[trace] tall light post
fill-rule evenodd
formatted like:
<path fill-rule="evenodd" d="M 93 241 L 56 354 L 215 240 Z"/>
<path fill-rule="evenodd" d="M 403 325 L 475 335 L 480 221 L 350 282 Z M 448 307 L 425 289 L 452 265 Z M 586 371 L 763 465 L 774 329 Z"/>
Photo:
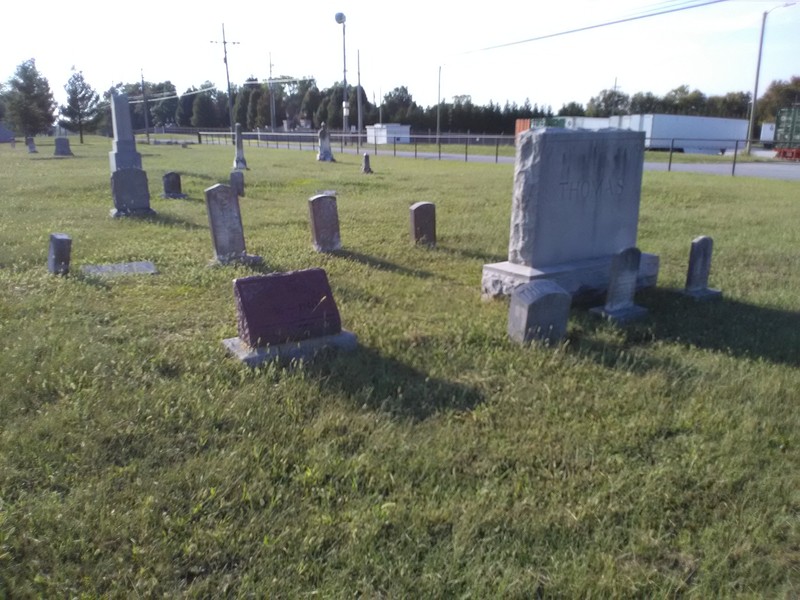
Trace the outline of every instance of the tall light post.
<path fill-rule="evenodd" d="M 342 25 L 343 45 L 343 100 L 342 104 L 343 112 L 343 135 L 347 133 L 349 110 L 347 100 L 347 84 L 346 75 L 347 71 L 346 66 L 346 43 L 345 39 L 346 25 L 345 27 L 346 16 L 340 12 L 335 14 L 335 19 L 337 23 Z"/>
<path fill-rule="evenodd" d="M 757 95 L 758 91 L 760 71 L 766 20 L 769 13 L 776 9 L 791 6 L 796 2 L 790 2 L 782 5 L 776 6 L 764 12 L 762 16 L 758 54 L 754 88 L 752 97 L 751 110 L 748 131 L 748 138 L 746 142 L 746 154 L 750 155 L 751 149 L 752 139 L 754 135 Z"/>

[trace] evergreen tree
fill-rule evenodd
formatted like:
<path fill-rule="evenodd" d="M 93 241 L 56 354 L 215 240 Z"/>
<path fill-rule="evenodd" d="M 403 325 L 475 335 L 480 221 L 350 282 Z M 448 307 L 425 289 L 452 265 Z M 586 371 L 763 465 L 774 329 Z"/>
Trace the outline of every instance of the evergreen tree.
<path fill-rule="evenodd" d="M 8 90 L 5 94 L 6 108 L 10 122 L 26 136 L 32 136 L 42 133 L 48 133 L 55 119 L 56 104 L 47 79 L 40 75 L 36 68 L 34 59 L 29 59 L 18 66 L 14 75 L 8 80 Z"/>
<path fill-rule="evenodd" d="M 194 101 L 191 120 L 191 125 L 195 127 L 213 127 L 218 124 L 218 120 L 216 108 L 213 99 L 206 93 L 196 94 Z"/>
<path fill-rule="evenodd" d="M 83 130 L 93 130 L 100 114 L 99 95 L 85 80 L 81 71 L 77 71 L 73 72 L 64 89 L 67 93 L 67 104 L 60 107 L 60 113 L 63 119 L 59 120 L 59 125 L 73 131 L 78 130 L 80 143 L 84 143 Z"/>
<path fill-rule="evenodd" d="M 185 127 L 191 126 L 191 121 L 195 96 L 193 93 L 198 90 L 192 85 L 178 100 L 178 105 L 175 114 L 175 121 L 178 126 Z"/>

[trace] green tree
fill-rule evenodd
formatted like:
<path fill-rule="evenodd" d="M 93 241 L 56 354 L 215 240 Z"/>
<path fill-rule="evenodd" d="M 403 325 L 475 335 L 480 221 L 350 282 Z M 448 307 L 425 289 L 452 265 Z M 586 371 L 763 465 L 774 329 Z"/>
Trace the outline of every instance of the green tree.
<path fill-rule="evenodd" d="M 248 103 L 246 127 L 251 130 L 262 127 L 265 124 L 259 120 L 258 108 L 261 97 L 264 95 L 261 86 L 257 86 L 251 91 Z"/>
<path fill-rule="evenodd" d="M 558 112 L 558 116 L 586 116 L 586 111 L 583 105 L 574 101 L 564 104 Z"/>
<path fill-rule="evenodd" d="M 191 125 L 194 127 L 212 127 L 217 126 L 218 122 L 217 106 L 209 93 L 200 93 L 195 96 L 192 110 Z"/>
<path fill-rule="evenodd" d="M 149 122 L 154 126 L 162 126 L 171 125 L 175 123 L 177 109 L 179 105 L 179 100 L 176 87 L 169 80 L 161 83 L 151 83 L 145 82 L 145 87 L 148 99 L 148 106 L 151 118 Z"/>
<path fill-rule="evenodd" d="M 192 86 L 183 93 L 178 100 L 178 104 L 175 115 L 175 121 L 178 126 L 185 127 L 191 126 L 192 111 L 195 98 L 196 87 Z"/>
<path fill-rule="evenodd" d="M 629 111 L 630 101 L 630 97 L 626 94 L 615 89 L 604 89 L 598 95 L 591 98 L 587 106 L 586 114 L 590 117 L 608 117 L 614 115 L 627 114 Z"/>
<path fill-rule="evenodd" d="M 637 92 L 632 97 L 630 103 L 630 114 L 651 114 L 663 112 L 663 100 L 651 92 Z"/>
<path fill-rule="evenodd" d="M 37 70 L 34 59 L 29 59 L 18 66 L 14 75 L 8 80 L 8 89 L 5 94 L 6 107 L 10 123 L 26 136 L 48 133 L 55 120 L 55 111 L 57 106 L 48 82 Z"/>
<path fill-rule="evenodd" d="M 756 109 L 760 120 L 774 122 L 778 111 L 783 108 L 790 108 L 794 105 L 800 102 L 800 76 L 792 76 L 789 81 L 777 80 L 771 82 L 766 91 L 758 100 Z"/>
<path fill-rule="evenodd" d="M 70 130 L 79 132 L 80 144 L 84 143 L 84 130 L 94 130 L 100 114 L 100 100 L 99 95 L 85 80 L 81 71 L 77 71 L 73 69 L 73 73 L 65 86 L 67 94 L 67 104 L 60 107 L 60 113 L 63 119 L 59 120 L 59 125 Z"/>

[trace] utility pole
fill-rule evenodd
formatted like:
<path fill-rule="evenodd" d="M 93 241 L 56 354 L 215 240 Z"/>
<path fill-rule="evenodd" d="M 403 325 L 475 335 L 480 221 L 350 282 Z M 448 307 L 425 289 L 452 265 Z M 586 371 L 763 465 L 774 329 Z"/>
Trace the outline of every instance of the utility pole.
<path fill-rule="evenodd" d="M 143 69 L 140 69 L 141 77 L 141 84 L 143 97 L 144 111 L 144 115 L 146 135 L 147 144 L 150 145 L 149 122 L 149 114 L 146 92 L 144 79 L 143 74 Z"/>
<path fill-rule="evenodd" d="M 226 76 L 228 99 L 229 118 L 231 131 L 233 131 L 235 126 L 233 115 L 233 101 L 231 91 L 227 53 L 227 44 L 239 44 L 239 42 L 229 42 L 226 40 L 225 33 L 224 22 L 222 25 L 222 42 L 212 40 L 211 43 L 221 43 L 223 46 L 225 70 L 226 70 Z"/>
<path fill-rule="evenodd" d="M 271 124 L 271 130 L 274 134 L 276 125 L 275 108 L 274 85 L 272 81 L 273 75 L 272 67 L 274 66 L 271 59 L 271 51 L 269 54 L 269 80 L 270 102 Z"/>

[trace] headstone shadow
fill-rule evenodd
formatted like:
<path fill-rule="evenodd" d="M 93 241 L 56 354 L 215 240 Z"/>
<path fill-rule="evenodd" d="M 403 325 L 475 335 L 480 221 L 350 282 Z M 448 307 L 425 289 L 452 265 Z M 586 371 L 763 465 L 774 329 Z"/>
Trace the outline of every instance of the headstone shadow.
<path fill-rule="evenodd" d="M 599 320 L 593 320 L 581 309 L 573 308 L 571 318 L 573 324 L 577 323 L 580 332 L 570 336 L 572 349 L 608 367 L 619 366 L 621 351 L 657 341 L 665 341 L 726 354 L 736 357 L 800 367 L 800 313 L 749 304 L 726 298 L 713 302 L 698 302 L 677 290 L 654 288 L 637 293 L 637 302 L 648 308 L 650 317 L 640 324 L 620 329 L 623 337 L 618 345 L 597 341 L 593 334 L 597 329 L 608 326 Z M 666 366 L 662 359 L 637 357 L 624 366 L 635 372 L 643 372 Z M 685 370 L 685 364 L 679 368 Z"/>
<path fill-rule="evenodd" d="M 208 229 L 207 225 L 201 225 L 178 216 L 163 213 L 163 212 L 156 213 L 158 214 L 141 217 L 138 220 L 145 222 L 150 222 L 190 230 L 206 230 Z"/>
<path fill-rule="evenodd" d="M 326 389 L 340 392 L 350 398 L 357 407 L 390 414 L 397 418 L 421 421 L 442 411 L 449 410 L 463 411 L 473 409 L 484 401 L 482 394 L 473 387 L 430 376 L 395 359 L 385 357 L 370 347 L 361 346 L 349 353 L 330 354 L 320 356 L 305 365 L 306 371 L 320 379 Z"/>
<path fill-rule="evenodd" d="M 388 261 L 349 250 L 341 249 L 329 252 L 329 254 L 343 258 L 349 259 L 375 269 L 422 278 L 428 278 L 434 275 L 427 271 L 416 269 L 410 269 Z"/>

